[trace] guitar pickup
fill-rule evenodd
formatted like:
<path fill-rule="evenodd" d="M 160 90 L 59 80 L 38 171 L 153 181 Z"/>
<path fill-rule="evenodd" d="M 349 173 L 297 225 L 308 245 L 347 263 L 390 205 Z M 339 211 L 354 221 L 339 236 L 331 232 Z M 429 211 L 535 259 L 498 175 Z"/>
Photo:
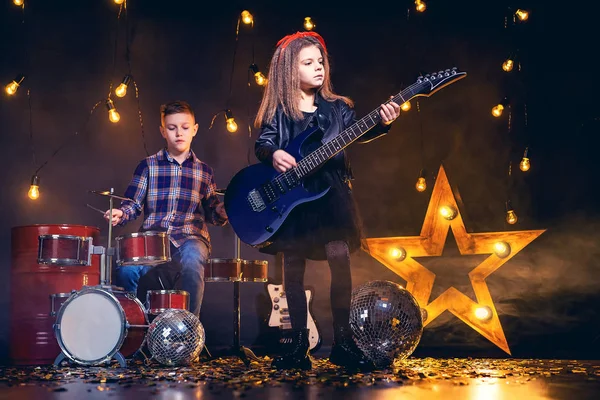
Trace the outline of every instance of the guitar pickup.
<path fill-rule="evenodd" d="M 288 323 L 290 322 L 290 318 L 289 316 L 285 316 L 280 318 L 280 323 Z"/>
<path fill-rule="evenodd" d="M 254 212 L 260 212 L 266 209 L 266 205 L 261 195 L 258 190 L 254 189 L 247 195 L 247 200 L 251 208 Z"/>

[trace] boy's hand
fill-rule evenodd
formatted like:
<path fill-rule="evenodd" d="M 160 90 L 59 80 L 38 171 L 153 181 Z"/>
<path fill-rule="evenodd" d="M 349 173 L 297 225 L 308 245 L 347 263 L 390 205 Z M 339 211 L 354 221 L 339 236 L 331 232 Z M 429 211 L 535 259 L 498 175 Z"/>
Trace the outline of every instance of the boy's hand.
<path fill-rule="evenodd" d="M 281 150 L 276 150 L 273 154 L 273 166 L 276 170 L 280 172 L 284 172 L 291 168 L 297 166 L 295 158 L 285 151 L 280 149 Z"/>
<path fill-rule="evenodd" d="M 112 225 L 115 226 L 121 222 L 122 220 L 123 215 L 123 211 L 121 209 L 115 208 L 113 209 L 112 210 Z M 107 210 L 104 215 L 104 217 L 108 222 L 109 218 L 109 214 L 110 210 Z"/>

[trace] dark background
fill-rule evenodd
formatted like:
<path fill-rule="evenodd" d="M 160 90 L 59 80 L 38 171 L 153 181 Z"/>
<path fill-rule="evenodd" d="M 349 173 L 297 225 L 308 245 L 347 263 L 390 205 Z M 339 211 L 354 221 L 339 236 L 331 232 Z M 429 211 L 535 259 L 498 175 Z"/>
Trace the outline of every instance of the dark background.
<path fill-rule="evenodd" d="M 0 80 L 4 86 L 22 71 L 27 77 L 16 96 L 0 98 L 1 144 L 3 158 L 0 205 L 0 362 L 8 361 L 9 335 L 11 227 L 34 224 L 74 224 L 98 226 L 105 242 L 108 230 L 99 214 L 85 207 L 86 202 L 105 209 L 108 201 L 87 192 L 112 187 L 122 194 L 137 163 L 145 156 L 144 143 L 151 155 L 165 144 L 158 131 L 160 103 L 178 99 L 186 100 L 194 106 L 200 128 L 192 147 L 196 154 L 215 169 L 217 186 L 224 188 L 237 171 L 256 160 L 250 150 L 257 133 L 248 138 L 248 126 L 258 107 L 262 91 L 252 82 L 247 86 L 247 69 L 253 59 L 264 72 L 278 38 L 301 29 L 304 16 L 312 16 L 331 53 L 334 90 L 355 99 L 359 117 L 370 111 L 388 97 L 414 82 L 417 75 L 455 66 L 469 73 L 467 78 L 420 102 L 420 115 L 414 107 L 399 118 L 387 136 L 370 144 L 352 146 L 349 151 L 356 178 L 354 186 L 368 237 L 418 235 L 437 172 L 443 162 L 453 187 L 460 191 L 469 232 L 547 229 L 541 236 L 487 279 L 513 356 L 549 358 L 598 358 L 600 354 L 598 239 L 599 217 L 597 196 L 598 84 L 593 43 L 598 6 L 540 2 L 469 2 L 427 1 L 427 12 L 415 14 L 413 1 L 361 2 L 352 7 L 345 2 L 262 2 L 129 1 L 129 9 L 116 26 L 118 7 L 111 1 L 63 2 L 27 1 L 24 22 L 22 10 L 6 0 L 0 5 Z M 415 356 L 506 356 L 501 350 L 447 312 L 426 328 Z M 210 349 L 230 345 L 232 338 L 232 286 L 225 283 L 208 283 L 201 316 Z M 431 300 L 452 285 L 474 298 L 467 274 L 481 259 L 460 256 L 450 234 L 443 257 L 423 261 L 437 276 Z M 242 344 L 262 348 L 264 319 L 268 317 L 269 305 L 263 283 L 242 284 Z M 325 262 L 310 262 L 305 283 L 316 291 L 312 309 L 327 348 L 332 339 L 329 293 L 330 274 Z M 131 71 L 138 85 L 145 140 L 141 133 L 137 102 L 131 88 L 125 98 L 114 100 L 122 118 L 118 124 L 110 124 L 103 104 L 87 119 L 93 104 L 106 97 L 111 80 L 117 85 L 128 70 L 126 48 L 130 50 Z M 364 252 L 352 255 L 354 287 L 371 280 L 390 280 L 404 285 L 404 281 Z M 211 229 L 214 257 L 234 257 L 234 237 L 230 227 Z M 212 116 L 229 105 L 241 127 L 235 135 L 226 131 L 222 113 L 209 131 Z M 49 159 L 40 172 L 42 197 L 33 203 L 26 196 L 33 171 Z M 491 107 L 507 95 L 511 101 L 511 126 L 508 130 L 508 111 L 499 120 L 490 116 Z M 271 276 L 277 276 L 273 258 L 243 244 L 241 258 L 269 260 Z M 518 48 L 522 69 L 508 74 L 500 69 L 505 57 Z M 531 9 L 527 23 L 504 22 L 510 7 Z M 249 9 L 255 16 L 255 27 L 241 26 L 236 47 L 236 20 L 243 9 Z M 520 219 L 515 226 L 506 225 L 504 202 L 509 195 Z M 421 168 L 427 169 L 428 191 L 418 194 L 413 186 Z M 533 168 L 526 174 L 517 165 L 527 145 Z M 141 219 L 113 232 L 118 235 L 137 231 Z M 512 179 L 508 179 L 508 165 L 513 160 Z M 52 153 L 66 140 L 67 144 L 52 158 Z M 27 89 L 31 96 L 31 131 Z"/>

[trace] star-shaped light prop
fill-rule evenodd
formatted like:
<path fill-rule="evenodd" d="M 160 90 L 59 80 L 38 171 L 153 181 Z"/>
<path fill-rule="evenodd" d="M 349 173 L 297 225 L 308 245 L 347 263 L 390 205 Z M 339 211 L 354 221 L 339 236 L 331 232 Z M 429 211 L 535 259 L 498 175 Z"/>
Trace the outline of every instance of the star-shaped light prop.
<path fill-rule="evenodd" d="M 404 279 L 407 283 L 407 289 L 415 298 L 424 312 L 424 326 L 428 325 L 446 309 L 510 355 L 510 350 L 485 279 L 545 231 L 541 230 L 477 233 L 467 233 L 463 220 L 443 166 L 441 165 L 425 217 L 420 236 L 402 237 L 370 238 L 366 240 L 369 254 Z M 487 258 L 472 270 L 469 275 L 477 301 L 474 301 L 454 287 L 449 288 L 433 301 L 429 302 L 435 278 L 435 274 L 416 261 L 414 257 L 441 256 L 449 229 L 453 232 L 459 250 L 462 255 L 471 255 L 490 254 Z"/>

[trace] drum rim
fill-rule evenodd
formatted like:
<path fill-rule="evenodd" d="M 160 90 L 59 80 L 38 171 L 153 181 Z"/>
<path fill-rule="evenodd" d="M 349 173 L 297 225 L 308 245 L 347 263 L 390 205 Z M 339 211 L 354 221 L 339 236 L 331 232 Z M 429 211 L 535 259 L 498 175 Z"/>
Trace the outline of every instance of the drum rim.
<path fill-rule="evenodd" d="M 73 235 L 53 234 L 44 234 L 42 235 L 38 235 L 38 239 L 45 239 L 43 240 L 50 239 L 80 239 L 84 241 L 90 241 L 94 239 L 90 236 Z"/>
<path fill-rule="evenodd" d="M 268 265 L 268 261 L 266 260 L 242 260 L 242 263 L 247 264 L 265 265 Z"/>
<path fill-rule="evenodd" d="M 268 282 L 268 278 L 242 278 L 242 282 L 260 282 L 265 283 L 263 282 Z"/>
<path fill-rule="evenodd" d="M 93 287 L 84 287 L 79 291 L 73 293 L 71 298 L 67 299 L 62 305 L 57 313 L 56 322 L 54 325 L 54 333 L 60 348 L 65 356 L 76 363 L 83 365 L 96 365 L 108 361 L 119 351 L 122 346 L 127 333 L 127 321 L 125 312 L 118 299 L 111 293 L 113 292 L 103 288 Z M 67 350 L 60 333 L 61 327 L 60 328 L 62 318 L 64 311 L 68 308 L 67 305 L 74 301 L 78 297 L 88 293 L 92 293 L 94 292 L 98 292 L 102 295 L 114 301 L 118 306 L 118 310 L 121 317 L 122 328 L 117 345 L 105 356 L 96 360 L 81 360 L 72 354 Z M 147 323 L 147 315 L 145 318 Z"/>
<path fill-rule="evenodd" d="M 148 261 L 149 262 L 161 261 L 159 264 L 168 262 L 173 261 L 171 257 L 146 256 L 144 257 L 133 257 L 116 260 L 116 264 L 119 266 L 138 265 L 147 265 Z M 125 263 L 131 263 L 129 264 L 123 264 Z"/>
<path fill-rule="evenodd" d="M 232 263 L 230 262 L 239 263 L 243 261 L 243 260 L 239 258 L 211 258 L 207 260 L 207 262 L 208 264 L 213 263 Z"/>
<path fill-rule="evenodd" d="M 60 292 L 62 293 L 57 293 L 49 294 L 49 297 L 52 298 L 67 298 L 71 296 L 73 294 L 70 292 Z"/>
<path fill-rule="evenodd" d="M 169 290 L 162 289 L 158 290 L 148 290 L 147 292 L 147 296 L 152 293 L 153 294 L 183 294 L 189 296 L 189 292 L 188 292 L 184 290 Z"/>
<path fill-rule="evenodd" d="M 168 237 L 168 233 L 167 232 L 159 231 L 145 231 L 141 232 L 134 232 L 116 237 L 115 240 L 118 241 L 122 240 L 126 238 L 134 238 L 138 237 L 151 236 Z"/>

